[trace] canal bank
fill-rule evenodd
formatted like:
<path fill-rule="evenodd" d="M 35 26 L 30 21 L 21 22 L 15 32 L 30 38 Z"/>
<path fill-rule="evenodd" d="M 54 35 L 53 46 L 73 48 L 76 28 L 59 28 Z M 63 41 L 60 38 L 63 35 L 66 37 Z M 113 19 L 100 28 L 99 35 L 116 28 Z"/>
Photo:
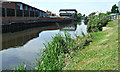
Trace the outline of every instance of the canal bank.
<path fill-rule="evenodd" d="M 76 39 L 73 39 L 71 38 L 69 33 L 65 33 L 65 37 L 60 34 L 60 33 L 55 35 L 52 39 L 52 41 L 50 41 L 45 45 L 44 54 L 43 53 L 41 58 L 37 60 L 37 66 L 32 68 L 34 69 L 32 70 L 118 70 L 118 45 L 119 41 L 118 36 L 118 20 L 113 20 L 115 21 L 110 21 L 107 25 L 107 27 L 112 27 L 108 29 L 103 31 L 99 31 L 97 32 L 91 33 L 85 36 L 86 35 L 82 34 L 84 36 L 77 36 L 76 34 Z M 23 69 L 21 70 L 26 70 L 26 68 L 27 67 L 23 66 L 15 70 Z"/>
<path fill-rule="evenodd" d="M 70 18 L 65 19 L 61 18 L 40 18 L 37 20 L 33 20 L 25 21 L 11 22 L 6 24 L 2 23 L 2 33 L 15 32 L 24 30 L 33 28 L 42 27 L 51 26 L 56 25 L 54 26 L 58 25 L 69 24 L 75 21 L 72 20 L 74 19 L 68 19 Z"/>
<path fill-rule="evenodd" d="M 78 33 L 75 37 L 77 37 L 76 41 L 75 39 L 70 37 L 67 33 L 64 39 L 62 35 L 57 33 L 59 33 L 59 30 L 54 36 L 54 37 L 51 37 L 51 40 L 46 42 L 45 40 L 46 46 L 43 51 L 49 53 L 46 55 L 43 54 L 44 57 L 42 59 L 39 55 L 38 59 L 37 64 L 35 68 L 33 67 L 34 70 L 68 70 L 102 70 L 117 70 L 118 68 L 118 41 L 119 43 L 118 34 L 118 20 L 115 20 L 108 23 L 107 27 L 111 27 L 110 29 L 103 31 L 96 32 L 92 33 L 89 34 L 92 36 L 87 36 L 87 37 L 83 34 L 82 38 Z M 26 68 L 24 63 L 24 66 L 22 66 L 23 70 Z M 52 31 L 49 31 L 49 33 L 53 36 Z M 92 43 L 90 39 L 88 38 L 92 37 Z M 79 29 L 77 26 L 78 30 L 82 30 L 83 29 Z M 59 53 L 59 51 L 60 50 L 63 52 Z M 40 58 L 42 60 L 39 60 L 39 56 Z M 60 48 L 61 49 L 56 49 L 56 48 Z M 44 39 L 48 40 L 46 38 L 46 37 Z M 88 44 L 87 43 L 86 45 L 86 40 L 87 42 Z M 44 34 L 43 38 L 45 36 Z M 89 45 L 89 41 L 90 43 L 90 45 Z M 72 35 L 71 32 L 70 34 Z M 60 45 L 63 44 L 65 45 Z M 39 52 L 38 53 L 41 55 Z M 20 69 L 22 68 L 17 68 Z M 84 25 L 83 23 L 82 25 Z M 64 32 L 63 33 L 64 35 Z M 56 45 L 57 44 L 59 45 Z"/>
<path fill-rule="evenodd" d="M 62 69 L 65 70 L 118 70 L 119 67 L 117 66 L 119 66 L 118 61 L 118 48 L 119 42 L 118 35 L 119 37 L 118 32 L 118 20 L 112 20 L 114 21 L 110 21 L 106 27 L 112 27 L 109 29 L 104 31 L 96 32 L 91 34 L 92 36 L 92 41 L 89 46 L 86 46 L 85 49 L 79 50 L 81 51 L 74 52 L 74 57 L 72 59 L 68 59 L 67 61 L 67 65 Z"/>

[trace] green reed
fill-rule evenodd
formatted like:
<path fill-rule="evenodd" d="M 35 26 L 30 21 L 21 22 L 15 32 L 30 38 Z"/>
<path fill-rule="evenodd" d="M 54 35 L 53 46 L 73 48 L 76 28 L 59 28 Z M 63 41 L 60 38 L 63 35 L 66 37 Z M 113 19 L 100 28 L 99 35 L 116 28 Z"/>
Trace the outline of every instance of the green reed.
<path fill-rule="evenodd" d="M 36 65 L 33 66 L 33 70 L 42 70 L 40 71 L 44 70 L 42 71 L 47 70 L 58 70 L 58 71 L 62 70 L 62 68 L 66 66 L 66 64 L 67 60 L 71 59 L 74 55 L 75 52 L 79 50 L 84 48 L 85 46 L 89 45 L 89 44 L 92 40 L 91 41 L 91 36 L 89 35 L 84 35 L 82 32 L 82 36 L 79 36 L 75 35 L 76 37 L 76 39 L 72 39 L 70 34 L 65 32 L 64 34 L 66 35 L 64 37 L 63 35 L 59 33 L 54 36 L 53 38 L 52 36 L 52 40 L 46 44 L 44 44 L 45 48 L 42 52 L 42 57 L 41 55 L 39 59 L 36 59 L 37 61 Z M 18 63 L 18 67 L 15 68 L 15 70 L 26 70 L 26 67 L 22 65 L 19 65 Z"/>

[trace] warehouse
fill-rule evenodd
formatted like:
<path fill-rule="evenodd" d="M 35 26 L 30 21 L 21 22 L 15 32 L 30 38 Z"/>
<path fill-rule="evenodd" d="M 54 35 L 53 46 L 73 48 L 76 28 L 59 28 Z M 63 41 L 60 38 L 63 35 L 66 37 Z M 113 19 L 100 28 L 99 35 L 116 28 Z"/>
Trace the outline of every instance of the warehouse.
<path fill-rule="evenodd" d="M 13 22 L 19 22 L 24 21 L 37 20 L 41 17 L 46 17 L 46 12 L 31 6 L 23 3 L 21 2 L 16 2 L 4 1 L 6 2 L 2 2 L 2 20 L 3 24 L 7 24 Z"/>

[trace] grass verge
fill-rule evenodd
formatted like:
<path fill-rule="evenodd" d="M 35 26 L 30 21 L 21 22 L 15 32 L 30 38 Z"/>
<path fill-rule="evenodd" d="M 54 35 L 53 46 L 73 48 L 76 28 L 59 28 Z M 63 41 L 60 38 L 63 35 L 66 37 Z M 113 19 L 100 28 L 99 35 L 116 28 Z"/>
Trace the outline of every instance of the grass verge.
<path fill-rule="evenodd" d="M 118 20 L 113 20 L 115 21 L 110 21 L 107 26 L 107 27 L 111 27 L 110 29 L 103 31 L 102 31 L 91 33 L 92 37 L 92 41 L 94 41 L 90 43 L 90 45 L 85 47 L 85 49 L 81 49 L 80 51 L 76 52 L 75 56 L 70 60 L 68 61 L 66 66 L 62 69 L 65 70 L 118 70 L 118 43 L 120 43 L 119 41 L 120 41 L 118 38 Z"/>

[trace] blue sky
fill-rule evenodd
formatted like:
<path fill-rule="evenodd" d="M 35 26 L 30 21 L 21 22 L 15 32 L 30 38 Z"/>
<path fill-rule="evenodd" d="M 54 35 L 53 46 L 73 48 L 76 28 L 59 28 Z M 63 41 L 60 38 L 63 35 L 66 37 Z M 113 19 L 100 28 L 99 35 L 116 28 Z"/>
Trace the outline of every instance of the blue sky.
<path fill-rule="evenodd" d="M 10 1 L 20 1 L 24 3 L 28 4 L 32 6 L 40 9 L 46 11 L 47 10 L 52 11 L 52 12 L 57 14 L 58 16 L 59 12 L 59 9 L 75 9 L 79 12 L 78 13 L 86 14 L 87 15 L 91 13 L 91 12 L 95 12 L 99 11 L 100 12 L 104 12 L 105 14 L 106 11 L 110 11 L 112 6 L 112 5 L 117 4 L 118 6 L 118 1 L 120 1 L 120 0 L 99 0 L 101 1 L 93 0 L 7 0 Z"/>

